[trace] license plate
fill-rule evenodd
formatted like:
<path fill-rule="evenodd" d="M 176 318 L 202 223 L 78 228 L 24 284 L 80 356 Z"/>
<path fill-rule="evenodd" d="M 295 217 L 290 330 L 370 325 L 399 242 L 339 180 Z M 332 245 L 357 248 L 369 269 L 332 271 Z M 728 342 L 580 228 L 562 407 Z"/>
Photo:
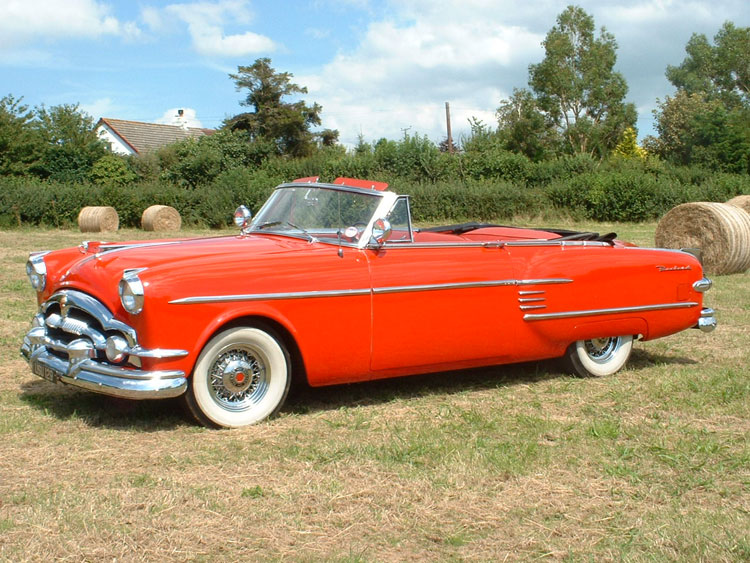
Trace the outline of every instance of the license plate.
<path fill-rule="evenodd" d="M 35 360 L 32 364 L 32 369 L 33 373 L 51 382 L 55 383 L 58 381 L 62 374 L 56 370 Z"/>

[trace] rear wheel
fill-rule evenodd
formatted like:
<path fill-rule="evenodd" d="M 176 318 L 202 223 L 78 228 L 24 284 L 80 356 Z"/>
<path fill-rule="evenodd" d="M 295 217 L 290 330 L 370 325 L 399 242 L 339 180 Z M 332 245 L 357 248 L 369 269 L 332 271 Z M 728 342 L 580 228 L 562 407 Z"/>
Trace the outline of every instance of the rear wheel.
<path fill-rule="evenodd" d="M 599 377 L 611 375 L 620 370 L 626 363 L 632 351 L 633 339 L 632 335 L 581 340 L 574 343 L 569 347 L 564 358 L 567 368 L 572 372 L 583 377 Z"/>
<path fill-rule="evenodd" d="M 201 353 L 196 364 L 185 399 L 188 409 L 200 423 L 207 426 L 232 428 L 254 424 L 276 414 L 283 404 L 289 390 L 291 375 L 289 356 L 282 342 L 271 333 L 256 327 L 242 327 L 226 330 L 210 340 Z"/>

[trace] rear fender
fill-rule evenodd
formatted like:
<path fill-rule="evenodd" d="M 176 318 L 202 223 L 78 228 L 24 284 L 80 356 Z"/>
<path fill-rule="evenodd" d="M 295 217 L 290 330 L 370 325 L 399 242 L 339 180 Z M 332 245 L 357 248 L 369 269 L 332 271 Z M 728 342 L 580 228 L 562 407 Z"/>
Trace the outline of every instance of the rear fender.
<path fill-rule="evenodd" d="M 629 335 L 633 335 L 637 337 L 648 338 L 648 325 L 644 318 L 637 317 L 623 319 L 602 321 L 587 322 L 575 325 L 571 333 L 570 341 L 586 340 L 614 336 Z"/>

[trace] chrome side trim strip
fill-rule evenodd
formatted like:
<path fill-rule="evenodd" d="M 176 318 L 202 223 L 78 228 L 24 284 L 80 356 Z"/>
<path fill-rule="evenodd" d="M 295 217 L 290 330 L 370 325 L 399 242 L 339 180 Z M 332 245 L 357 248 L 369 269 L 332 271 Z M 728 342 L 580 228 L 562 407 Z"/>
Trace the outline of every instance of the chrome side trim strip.
<path fill-rule="evenodd" d="M 529 321 L 547 320 L 591 316 L 596 316 L 625 313 L 644 312 L 650 311 L 689 308 L 697 306 L 697 302 L 685 302 L 683 303 L 673 303 L 626 307 L 603 309 L 598 309 L 552 313 L 530 314 L 523 315 L 524 320 Z"/>
<path fill-rule="evenodd" d="M 521 305 L 520 308 L 522 311 L 544 309 L 548 306 L 544 305 Z"/>
<path fill-rule="evenodd" d="M 432 284 L 408 286 L 397 286 L 377 288 L 373 288 L 373 294 L 382 294 L 406 292 L 416 292 L 442 290 L 465 289 L 488 287 L 511 286 L 517 285 L 517 280 L 497 280 L 456 283 Z"/>
<path fill-rule="evenodd" d="M 550 239 L 546 240 L 510 241 L 505 241 L 505 245 L 511 247 L 545 246 L 576 247 L 609 247 L 613 246 L 613 243 L 600 241 L 577 241 Z"/>
<path fill-rule="evenodd" d="M 544 297 L 535 297 L 533 298 L 520 298 L 518 299 L 519 303 L 526 303 L 541 302 L 546 300 L 546 298 Z"/>
<path fill-rule="evenodd" d="M 337 290 L 276 293 L 246 294 L 229 295 L 201 296 L 183 298 L 170 301 L 169 303 L 182 305 L 188 304 L 231 302 L 256 301 L 265 300 L 281 300 L 313 298 L 344 297 L 366 295 L 370 294 L 370 289 L 363 289 Z"/>
<path fill-rule="evenodd" d="M 537 285 L 560 284 L 564 284 L 571 283 L 574 281 L 572 279 L 560 278 L 549 278 L 547 279 L 539 279 L 519 280 L 517 285 Z"/>
<path fill-rule="evenodd" d="M 391 250 L 398 249 L 402 250 L 411 249 L 429 249 L 452 248 L 501 248 L 506 243 L 502 242 L 472 242 L 468 241 L 464 242 L 423 242 L 421 243 L 417 242 L 404 244 L 393 241 L 388 241 L 381 247 L 374 244 L 368 244 L 366 248 L 373 250 Z"/>
<path fill-rule="evenodd" d="M 517 280 L 513 279 L 454 283 L 397 286 L 359 289 L 272 293 L 222 295 L 186 297 L 170 301 L 169 303 L 178 305 L 212 303 L 298 299 L 315 298 L 349 297 L 371 294 L 383 294 L 394 293 L 462 289 L 489 287 L 558 284 L 572 283 L 572 279 L 556 278 L 544 279 Z"/>
<path fill-rule="evenodd" d="M 538 295 L 543 294 L 546 292 L 543 290 L 532 290 L 530 291 L 520 291 L 518 292 L 519 296 L 534 295 Z"/>
<path fill-rule="evenodd" d="M 486 241 L 482 242 L 474 241 L 440 242 L 416 242 L 404 245 L 399 245 L 392 243 L 387 243 L 381 248 L 386 250 L 395 249 L 414 249 L 445 248 L 458 247 L 462 248 L 479 247 L 493 248 L 514 247 L 552 246 L 567 247 L 610 247 L 614 244 L 608 242 L 594 241 L 562 241 L 554 239 L 534 239 L 536 240 L 516 241 Z M 379 246 L 368 244 L 366 248 L 375 249 L 379 249 Z"/>

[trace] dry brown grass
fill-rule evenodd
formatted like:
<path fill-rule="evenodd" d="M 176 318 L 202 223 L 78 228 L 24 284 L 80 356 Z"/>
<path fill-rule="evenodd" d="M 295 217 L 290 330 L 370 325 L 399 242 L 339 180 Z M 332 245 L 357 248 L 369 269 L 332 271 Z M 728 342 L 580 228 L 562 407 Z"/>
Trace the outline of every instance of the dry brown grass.
<path fill-rule="evenodd" d="M 750 384 L 746 367 L 750 358 L 750 277 L 719 277 L 707 300 L 719 310 L 721 327 L 710 336 L 693 331 L 638 346 L 629 368 L 612 378 L 585 380 L 565 377 L 548 364 L 509 366 L 303 391 L 271 422 L 235 431 L 211 431 L 194 426 L 173 401 L 131 403 L 62 388 L 32 376 L 17 352 L 36 305 L 22 268 L 29 250 L 78 244 L 80 232 L 0 232 L 0 557 L 7 561 L 315 560 L 362 561 L 446 560 L 488 561 L 549 560 L 650 560 L 738 561 L 750 559 Z M 623 226 L 645 240 L 653 236 L 653 226 Z M 116 233 L 109 240 L 149 236 L 132 231 Z"/>

